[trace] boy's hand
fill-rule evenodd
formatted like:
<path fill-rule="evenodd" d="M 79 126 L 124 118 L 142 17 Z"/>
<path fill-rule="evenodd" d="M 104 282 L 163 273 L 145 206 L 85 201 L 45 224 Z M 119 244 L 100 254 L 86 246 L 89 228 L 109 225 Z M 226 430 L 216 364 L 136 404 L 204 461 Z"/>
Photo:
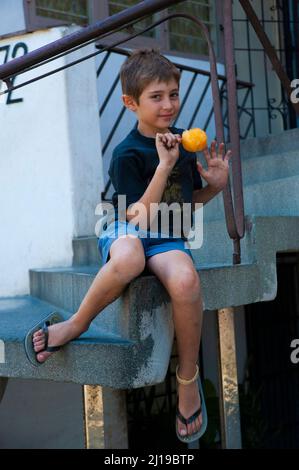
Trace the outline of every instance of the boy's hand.
<path fill-rule="evenodd" d="M 177 134 L 167 133 L 163 134 L 158 132 L 156 135 L 156 146 L 160 162 L 159 166 L 171 171 L 175 164 L 179 156 L 179 145 L 182 139 L 181 135 Z"/>
<path fill-rule="evenodd" d="M 227 183 L 229 171 L 229 160 L 232 154 L 230 150 L 224 155 L 225 144 L 221 143 L 218 147 L 218 153 L 216 150 L 216 141 L 212 141 L 210 149 L 210 153 L 207 146 L 203 151 L 208 167 L 206 171 L 201 164 L 197 161 L 197 167 L 200 174 L 207 182 L 211 187 L 217 191 L 223 190 Z"/>

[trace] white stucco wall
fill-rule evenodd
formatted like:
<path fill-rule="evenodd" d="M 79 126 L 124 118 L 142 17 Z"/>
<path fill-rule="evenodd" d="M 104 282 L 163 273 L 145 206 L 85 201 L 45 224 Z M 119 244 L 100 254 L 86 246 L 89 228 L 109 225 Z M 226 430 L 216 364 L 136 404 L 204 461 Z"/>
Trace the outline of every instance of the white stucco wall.
<path fill-rule="evenodd" d="M 23 0 L 1 0 L 0 30 L 0 35 L 6 35 L 12 32 L 22 31 L 25 30 L 25 16 L 23 6 Z M 11 7 L 13 2 L 13 8 Z"/>
<path fill-rule="evenodd" d="M 28 269 L 40 267 L 69 266 L 72 262 L 72 238 L 77 236 L 94 234 L 96 219 L 94 212 L 102 190 L 102 167 L 95 65 L 92 59 L 12 92 L 11 100 L 23 99 L 21 102 L 7 103 L 7 95 L 1 100 L 0 109 L 0 267 L 0 296 L 11 296 L 29 293 Z M 25 46 L 30 51 L 72 32 L 72 28 L 59 27 L 0 41 L 0 46 L 9 46 L 9 60 L 11 60 L 13 51 L 22 56 Z M 75 58 L 72 54 L 16 78 L 15 84 L 61 65 Z M 93 45 L 76 52 L 77 57 L 93 51 Z M 5 56 L 2 52 L 0 63 L 4 62 Z"/>

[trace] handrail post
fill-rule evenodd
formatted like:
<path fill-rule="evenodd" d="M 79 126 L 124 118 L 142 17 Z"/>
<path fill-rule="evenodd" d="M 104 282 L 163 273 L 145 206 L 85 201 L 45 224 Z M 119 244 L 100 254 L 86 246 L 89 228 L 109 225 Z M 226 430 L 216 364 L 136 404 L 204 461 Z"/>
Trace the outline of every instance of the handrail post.
<path fill-rule="evenodd" d="M 226 68 L 228 105 L 228 111 L 231 147 L 233 156 L 232 163 L 232 173 L 234 196 L 234 203 L 236 227 L 238 236 L 234 241 L 234 264 L 240 263 L 240 240 L 244 235 L 244 211 L 243 194 L 242 175 L 240 153 L 240 134 L 238 114 L 238 109 L 235 64 L 234 51 L 233 24 L 232 17 L 232 4 L 231 0 L 223 0 L 224 34 L 225 64 Z"/>

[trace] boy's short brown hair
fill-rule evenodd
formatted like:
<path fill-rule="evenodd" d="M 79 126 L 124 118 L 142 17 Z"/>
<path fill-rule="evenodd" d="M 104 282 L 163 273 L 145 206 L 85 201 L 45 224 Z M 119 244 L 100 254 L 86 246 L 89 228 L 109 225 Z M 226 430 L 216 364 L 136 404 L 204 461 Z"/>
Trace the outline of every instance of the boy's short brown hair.
<path fill-rule="evenodd" d="M 164 82 L 168 82 L 173 79 L 175 79 L 179 85 L 180 79 L 180 72 L 174 64 L 161 54 L 159 50 L 155 48 L 141 48 L 133 51 L 123 64 L 120 71 L 120 75 L 123 94 L 129 95 L 133 97 L 135 101 L 139 104 L 139 98 L 143 91 L 148 85 L 151 82 L 156 80 Z"/>

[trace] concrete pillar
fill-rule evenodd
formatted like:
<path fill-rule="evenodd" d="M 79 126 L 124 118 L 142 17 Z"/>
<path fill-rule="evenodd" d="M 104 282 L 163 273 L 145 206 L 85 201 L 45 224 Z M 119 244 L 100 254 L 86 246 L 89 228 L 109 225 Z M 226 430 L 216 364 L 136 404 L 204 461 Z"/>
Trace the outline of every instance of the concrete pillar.
<path fill-rule="evenodd" d="M 4 377 L 0 377 L 0 404 L 2 400 L 5 393 L 8 381 L 8 378 Z"/>
<path fill-rule="evenodd" d="M 126 395 L 125 390 L 121 390 L 93 385 L 83 385 L 83 391 L 85 422 L 85 427 L 86 449 L 128 449 L 127 413 L 126 406 Z"/>
<path fill-rule="evenodd" d="M 240 413 L 239 406 L 238 382 L 237 373 L 236 348 L 234 324 L 234 308 L 223 308 L 218 311 L 218 359 L 219 381 L 220 410 L 221 428 L 221 436 L 222 448 L 229 449 L 238 449 L 242 448 L 241 439 Z"/>

